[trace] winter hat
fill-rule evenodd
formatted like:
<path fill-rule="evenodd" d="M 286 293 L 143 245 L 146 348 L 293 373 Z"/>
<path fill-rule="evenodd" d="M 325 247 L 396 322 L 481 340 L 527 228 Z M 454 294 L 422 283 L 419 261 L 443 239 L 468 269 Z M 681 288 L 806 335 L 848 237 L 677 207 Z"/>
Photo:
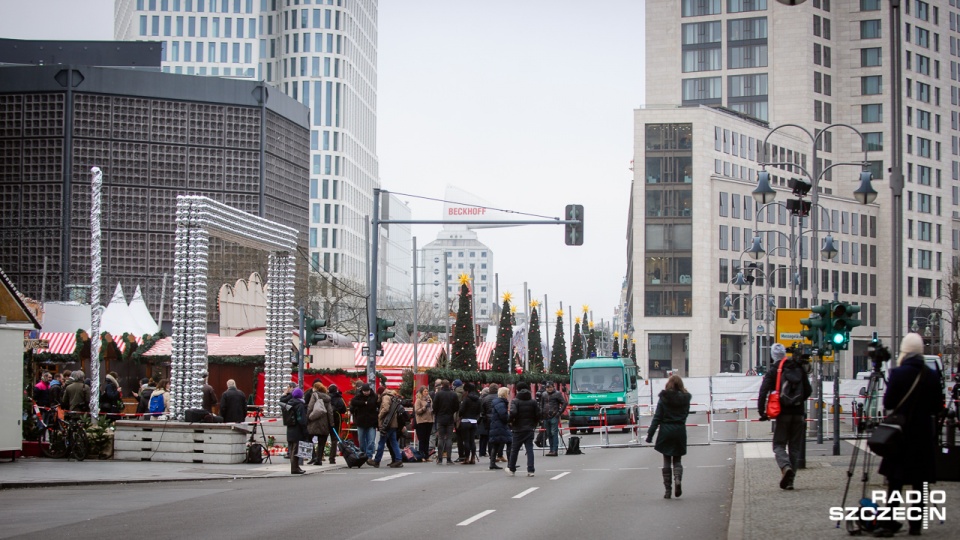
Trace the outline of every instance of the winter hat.
<path fill-rule="evenodd" d="M 469 393 L 474 391 L 475 390 L 475 386 L 472 382 L 467 382 L 464 386 L 464 390 Z"/>
<path fill-rule="evenodd" d="M 555 387 L 555 385 L 554 381 L 550 380 L 549 379 L 546 383 L 546 387 Z"/>
<path fill-rule="evenodd" d="M 459 387 L 463 385 L 462 381 L 459 379 L 455 379 L 453 382 L 453 387 L 455 388 Z"/>
<path fill-rule="evenodd" d="M 361 386 L 361 391 L 371 390 L 372 389 L 370 385 L 368 384 L 364 384 L 362 385 Z"/>
<path fill-rule="evenodd" d="M 332 393 L 338 391 L 338 389 L 336 385 L 335 384 L 331 384 L 328 388 L 328 392 Z"/>
<path fill-rule="evenodd" d="M 923 354 L 923 350 L 924 346 L 922 337 L 916 333 L 909 333 L 903 337 L 900 346 L 900 352 L 898 357 L 897 364 L 900 365 L 906 357 L 910 356 Z"/>
<path fill-rule="evenodd" d="M 297 388 L 293 389 L 291 393 L 292 397 L 298 399 L 302 399 L 304 394 L 302 390 L 303 389 Z"/>
<path fill-rule="evenodd" d="M 781 343 L 777 343 L 771 346 L 771 358 L 776 361 L 783 359 L 786 355 L 786 349 Z"/>
<path fill-rule="evenodd" d="M 517 383 L 516 388 L 519 393 L 519 391 L 528 390 L 529 392 L 530 387 L 528 383 L 523 381 Z"/>

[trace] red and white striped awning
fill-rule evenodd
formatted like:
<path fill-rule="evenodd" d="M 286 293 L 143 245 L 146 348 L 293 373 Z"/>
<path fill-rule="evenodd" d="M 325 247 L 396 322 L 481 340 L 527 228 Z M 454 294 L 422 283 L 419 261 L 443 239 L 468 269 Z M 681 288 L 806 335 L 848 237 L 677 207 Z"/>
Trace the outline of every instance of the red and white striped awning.
<path fill-rule="evenodd" d="M 49 347 L 42 349 L 35 349 L 35 353 L 47 353 L 61 355 L 72 355 L 76 348 L 76 333 L 66 332 L 40 332 L 38 338 L 49 342 Z M 120 351 L 124 351 L 125 344 L 122 340 L 122 335 L 111 335 Z M 138 344 L 142 344 L 142 338 L 138 337 L 136 340 Z"/>
<path fill-rule="evenodd" d="M 413 367 L 413 344 L 407 343 L 388 343 L 384 344 L 384 356 L 378 356 L 376 365 L 377 369 L 386 368 L 399 368 L 404 369 Z M 430 369 L 436 367 L 438 358 L 443 351 L 445 345 L 441 343 L 419 343 L 417 347 L 417 365 L 419 370 Z M 494 342 L 484 342 L 477 345 L 477 355 L 479 370 L 490 370 L 490 357 L 495 346 Z M 362 348 L 367 344 L 354 343 L 355 351 L 355 366 L 360 367 L 366 366 L 367 358 L 362 355 Z"/>
<path fill-rule="evenodd" d="M 207 334 L 207 356 L 265 356 L 265 336 L 232 336 L 228 337 L 211 334 Z M 172 337 L 166 337 L 156 342 L 150 350 L 144 356 L 172 356 Z"/>

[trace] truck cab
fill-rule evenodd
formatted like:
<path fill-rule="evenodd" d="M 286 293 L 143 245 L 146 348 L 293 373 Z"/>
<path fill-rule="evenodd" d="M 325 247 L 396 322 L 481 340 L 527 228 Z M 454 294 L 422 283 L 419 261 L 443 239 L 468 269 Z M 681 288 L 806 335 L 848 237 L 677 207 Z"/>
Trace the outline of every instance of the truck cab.
<path fill-rule="evenodd" d="M 638 402 L 637 365 L 631 358 L 613 357 L 596 357 L 577 360 L 570 370 L 570 379 L 569 402 L 571 409 L 569 415 L 569 426 L 574 433 L 579 429 L 593 431 L 593 427 L 600 426 L 605 415 L 605 425 L 620 426 L 636 423 Z M 624 432 L 629 428 L 621 428 Z"/>

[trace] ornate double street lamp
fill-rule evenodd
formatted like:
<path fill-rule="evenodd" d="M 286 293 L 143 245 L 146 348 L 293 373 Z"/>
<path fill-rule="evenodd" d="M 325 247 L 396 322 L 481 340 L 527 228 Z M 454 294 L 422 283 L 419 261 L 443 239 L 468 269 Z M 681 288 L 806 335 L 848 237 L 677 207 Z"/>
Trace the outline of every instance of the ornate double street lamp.
<path fill-rule="evenodd" d="M 818 185 L 821 179 L 836 166 L 856 166 L 860 167 L 858 188 L 851 194 L 860 204 L 871 204 L 878 195 L 872 184 L 872 175 L 869 170 L 870 164 L 867 158 L 867 147 L 861 132 L 848 124 L 836 123 L 828 125 L 814 134 L 798 124 L 783 124 L 769 131 L 763 142 L 761 156 L 764 161 L 758 163 L 761 169 L 758 173 L 758 183 L 752 194 L 757 202 L 764 205 L 771 203 L 775 200 L 777 192 L 771 187 L 768 166 L 780 168 L 787 171 L 798 170 L 805 178 L 791 179 L 789 185 L 797 199 L 787 201 L 787 208 L 800 217 L 811 215 L 812 245 L 819 246 L 819 224 Z M 858 162 L 839 162 L 822 169 L 818 156 L 818 147 L 824 134 L 841 127 L 851 130 L 859 136 L 863 153 L 863 160 Z M 785 128 L 793 128 L 804 133 L 811 142 L 811 168 L 791 162 L 767 161 L 766 158 L 769 139 L 774 133 Z M 823 365 L 822 356 L 818 356 L 817 363 L 817 443 L 823 444 Z M 813 259 L 810 283 L 812 291 L 811 305 L 819 305 L 818 269 L 820 257 L 816 255 Z M 833 243 L 832 237 L 828 235 L 821 249 L 821 255 L 836 254 L 836 249 Z M 835 407 L 839 402 L 839 380 L 835 376 L 834 393 Z M 805 466 L 805 445 L 801 458 L 801 466 Z M 800 274 L 804 273 L 800 257 Z M 809 192 L 811 201 L 804 200 Z M 818 211 L 809 212 L 815 207 Z M 803 234 L 801 221 L 801 230 L 799 236 Z M 835 447 L 835 453 L 840 450 Z"/>

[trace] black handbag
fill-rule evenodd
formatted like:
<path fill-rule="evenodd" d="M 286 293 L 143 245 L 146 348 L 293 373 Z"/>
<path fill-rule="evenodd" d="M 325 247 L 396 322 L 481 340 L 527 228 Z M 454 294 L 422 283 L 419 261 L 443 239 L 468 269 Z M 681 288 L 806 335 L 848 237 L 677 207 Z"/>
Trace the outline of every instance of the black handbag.
<path fill-rule="evenodd" d="M 541 429 L 536 436 L 534 443 L 537 447 L 541 448 L 545 446 L 546 442 L 546 434 L 545 430 Z"/>
<path fill-rule="evenodd" d="M 897 412 L 911 394 L 916 387 L 923 373 L 921 369 L 907 394 L 901 400 L 889 415 L 874 428 L 867 441 L 867 445 L 872 452 L 881 457 L 888 457 L 897 453 L 902 446 L 903 436 L 903 428 L 907 421 L 906 415 Z"/>

